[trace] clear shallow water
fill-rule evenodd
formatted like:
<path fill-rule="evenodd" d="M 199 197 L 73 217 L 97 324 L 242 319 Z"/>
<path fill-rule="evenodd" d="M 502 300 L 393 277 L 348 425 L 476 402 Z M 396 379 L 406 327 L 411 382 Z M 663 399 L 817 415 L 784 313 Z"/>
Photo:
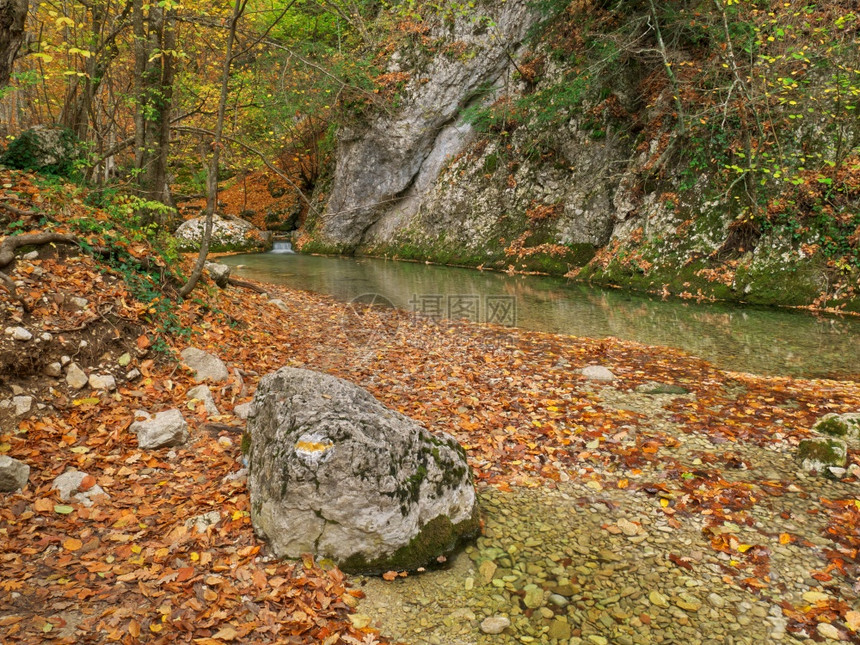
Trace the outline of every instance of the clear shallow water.
<path fill-rule="evenodd" d="M 596 338 L 609 337 L 680 348 L 727 369 L 761 374 L 860 379 L 860 318 L 820 316 L 798 311 L 658 299 L 619 290 L 593 288 L 562 279 L 539 276 L 511 276 L 494 272 L 364 258 L 321 257 L 298 254 L 270 253 L 227 257 L 219 260 L 234 267 L 234 275 L 330 295 L 345 302 L 358 298 L 369 302 L 368 294 L 377 294 L 380 301 L 406 310 L 515 325 L 525 329 Z"/>

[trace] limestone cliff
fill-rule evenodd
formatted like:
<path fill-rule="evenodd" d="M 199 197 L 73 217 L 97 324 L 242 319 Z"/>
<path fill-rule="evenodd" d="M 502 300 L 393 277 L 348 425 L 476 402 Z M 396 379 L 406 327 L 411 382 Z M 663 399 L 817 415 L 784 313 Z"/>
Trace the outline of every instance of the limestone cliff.
<path fill-rule="evenodd" d="M 653 3 L 627 2 L 623 11 L 612 2 L 541 3 L 566 7 L 548 15 L 524 0 L 507 0 L 428 26 L 431 48 L 406 44 L 391 57 L 388 72 L 410 75 L 395 105 L 339 132 L 334 174 L 325 212 L 305 225 L 305 250 L 361 253 L 517 271 L 539 271 L 660 292 L 773 304 L 842 304 L 857 309 L 856 287 L 860 264 L 860 129 L 850 112 L 814 112 L 815 95 L 827 96 L 830 80 L 806 67 L 785 62 L 786 70 L 805 77 L 807 110 L 816 117 L 791 112 L 788 94 L 771 105 L 771 93 L 729 56 L 736 14 L 705 14 L 705 36 L 692 37 L 678 16 L 659 13 Z M 851 45 L 857 40 L 833 29 Z"/>

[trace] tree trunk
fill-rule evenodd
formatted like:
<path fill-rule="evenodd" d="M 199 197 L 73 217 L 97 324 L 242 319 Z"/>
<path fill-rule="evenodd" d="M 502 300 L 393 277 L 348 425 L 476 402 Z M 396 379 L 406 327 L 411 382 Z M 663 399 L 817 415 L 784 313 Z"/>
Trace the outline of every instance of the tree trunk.
<path fill-rule="evenodd" d="M 206 218 L 205 228 L 197 260 L 191 275 L 178 294 L 183 298 L 187 297 L 195 287 L 202 273 L 208 255 L 213 224 L 213 217 L 217 202 L 217 189 L 220 152 L 222 145 L 222 137 L 229 86 L 230 71 L 233 60 L 233 48 L 238 22 L 245 8 L 247 0 L 235 0 L 227 41 L 224 64 L 222 69 L 221 88 L 218 107 L 216 124 L 212 144 L 212 150 L 207 171 L 207 189 Z"/>
<path fill-rule="evenodd" d="M 136 166 L 138 170 L 138 191 L 142 198 L 171 206 L 172 200 L 168 183 L 167 164 L 169 148 L 170 117 L 175 69 L 174 53 L 176 45 L 175 27 L 176 19 L 176 9 L 165 9 L 155 3 L 149 4 L 149 15 L 144 19 L 142 0 L 135 0 L 133 24 L 135 37 L 135 61 L 137 105 L 135 120 Z M 162 216 L 152 212 L 144 213 L 146 220 L 164 223 Z"/>
<path fill-rule="evenodd" d="M 28 0 L 0 0 L 0 88 L 5 87 L 10 79 L 13 63 L 24 40 L 25 34 L 25 24 L 28 8 Z"/>

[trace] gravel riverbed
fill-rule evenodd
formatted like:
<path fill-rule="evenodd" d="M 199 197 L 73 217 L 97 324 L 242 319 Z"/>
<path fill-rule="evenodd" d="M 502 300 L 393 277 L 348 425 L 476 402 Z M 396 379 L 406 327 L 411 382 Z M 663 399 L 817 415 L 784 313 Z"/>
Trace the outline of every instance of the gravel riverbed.
<path fill-rule="evenodd" d="M 825 566 L 825 519 L 810 511 L 810 493 L 835 498 L 856 493 L 856 483 L 831 481 L 799 471 L 789 449 L 775 441 L 773 446 L 732 445 L 741 468 L 722 474 L 728 480 L 782 482 L 787 491 L 754 506 L 744 527 L 727 522 L 717 529 L 738 537 L 740 549 L 767 546 L 770 573 L 759 590 L 742 587 L 731 573 L 742 557 L 712 549 L 713 531 L 703 533 L 708 514 L 685 513 L 676 517 L 665 512 L 673 497 L 645 486 L 619 487 L 570 474 L 567 480 L 532 488 L 482 487 L 479 492 L 485 523 L 484 534 L 452 560 L 448 569 L 386 581 L 374 577 L 356 580 L 367 596 L 358 606 L 359 617 L 397 642 L 434 645 L 509 644 L 517 643 L 619 645 L 658 643 L 709 645 L 833 642 L 854 637 L 843 628 L 821 622 L 813 633 L 791 633 L 782 603 L 803 607 L 835 596 L 858 608 L 857 590 L 837 578 L 823 586 L 810 573 Z M 662 410 L 670 396 L 648 396 L 607 387 L 600 392 L 604 404 L 638 411 L 649 419 L 639 428 L 672 434 L 679 443 L 664 450 L 674 463 L 695 471 L 706 448 L 714 449 L 703 436 L 682 433 Z M 651 482 L 664 474 L 657 460 L 637 478 Z M 779 536 L 787 533 L 803 537 L 784 544 Z"/>

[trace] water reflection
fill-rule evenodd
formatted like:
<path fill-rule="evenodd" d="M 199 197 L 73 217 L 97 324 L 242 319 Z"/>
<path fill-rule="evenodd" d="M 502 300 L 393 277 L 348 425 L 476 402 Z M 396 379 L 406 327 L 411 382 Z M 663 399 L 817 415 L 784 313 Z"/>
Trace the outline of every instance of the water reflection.
<path fill-rule="evenodd" d="M 479 321 L 492 321 L 491 302 L 510 298 L 516 306 L 516 326 L 534 330 L 596 338 L 610 336 L 655 345 L 676 346 L 725 368 L 756 373 L 801 376 L 857 378 L 860 373 L 860 319 L 818 316 L 802 312 L 721 304 L 703 304 L 674 300 L 664 301 L 619 290 L 599 289 L 544 276 L 516 276 L 466 269 L 371 259 L 336 258 L 278 254 L 232 256 L 221 260 L 234 266 L 243 265 L 234 271 L 239 276 L 327 294 L 346 301 L 365 293 L 378 293 L 407 311 L 438 305 L 443 316 L 451 311 Z M 463 308 L 464 297 L 473 303 L 477 295 L 477 312 Z"/>

